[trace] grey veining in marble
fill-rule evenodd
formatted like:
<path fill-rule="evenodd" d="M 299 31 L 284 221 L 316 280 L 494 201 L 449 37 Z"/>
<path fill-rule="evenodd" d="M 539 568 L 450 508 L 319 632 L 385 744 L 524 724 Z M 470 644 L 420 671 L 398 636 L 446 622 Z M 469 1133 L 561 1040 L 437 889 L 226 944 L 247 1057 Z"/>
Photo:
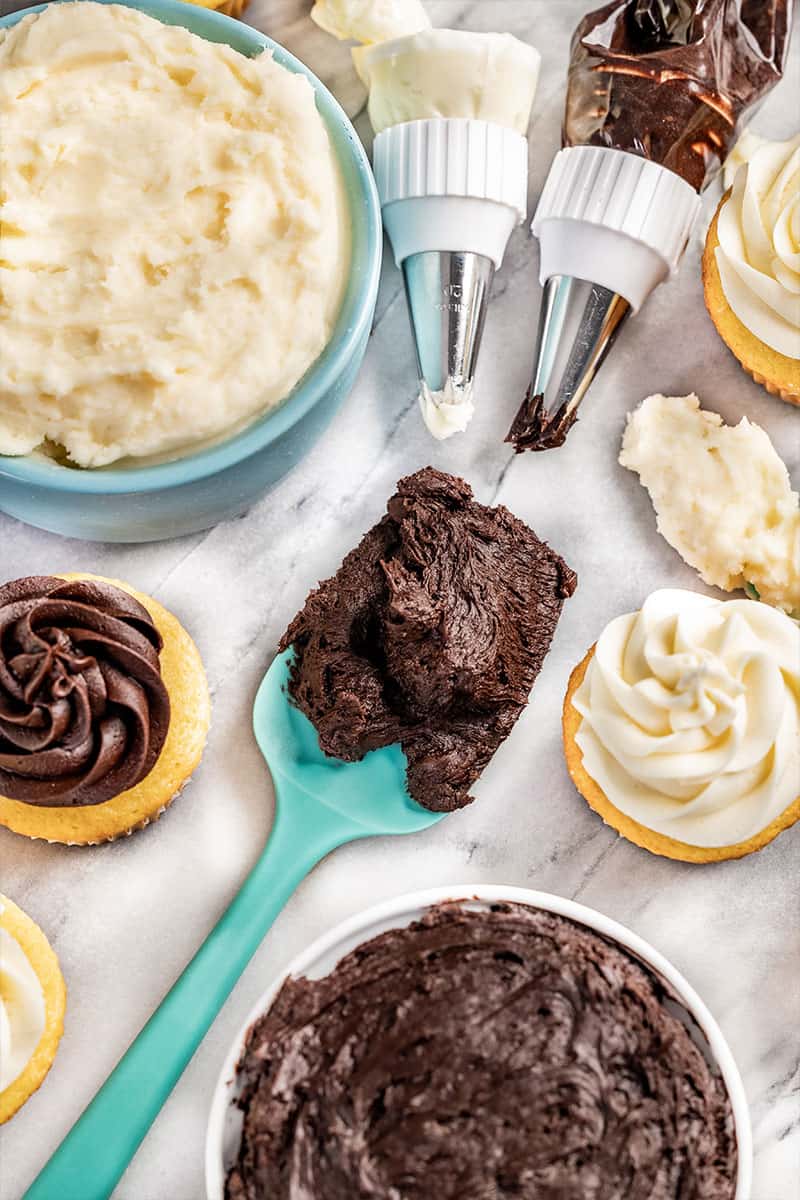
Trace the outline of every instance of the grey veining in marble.
<path fill-rule="evenodd" d="M 205 1126 L 211 1090 L 231 1037 L 266 984 L 309 940 L 369 903 L 423 886 L 474 881 L 530 886 L 577 898 L 628 925 L 664 952 L 698 989 L 720 1022 L 741 1068 L 752 1110 L 756 1155 L 754 1200 L 793 1200 L 800 1180 L 800 970 L 797 826 L 755 857 L 700 868 L 651 857 L 608 830 L 572 789 L 560 748 L 560 708 L 569 672 L 609 618 L 639 606 L 648 591 L 663 585 L 703 587 L 656 532 L 653 511 L 636 478 L 615 463 L 626 412 L 652 390 L 680 394 L 692 390 L 732 422 L 745 413 L 765 427 L 800 484 L 800 414 L 752 384 L 718 340 L 703 307 L 699 274 L 701 232 L 696 233 L 677 281 L 661 288 L 623 334 L 563 450 L 514 459 L 502 439 L 529 378 L 539 291 L 536 244 L 525 228 L 516 231 L 494 289 L 479 373 L 480 408 L 469 433 L 441 445 L 429 439 L 416 407 L 413 353 L 398 271 L 386 262 L 371 345 L 355 390 L 323 440 L 293 474 L 243 518 L 204 534 L 152 546 L 124 547 L 69 542 L 0 517 L 0 578 L 81 569 L 128 580 L 175 611 L 200 645 L 213 690 L 214 722 L 205 759 L 190 787 L 155 827 L 103 849 L 71 849 L 34 843 L 0 829 L 1 886 L 43 925 L 60 957 L 70 993 L 66 1031 L 53 1071 L 40 1092 L 2 1131 L 0 1197 L 19 1197 L 230 900 L 269 833 L 272 800 L 269 778 L 249 732 L 252 699 L 282 631 L 312 584 L 329 573 L 379 514 L 398 477 L 428 462 L 466 476 L 482 501 L 502 501 L 561 551 L 580 576 L 527 711 L 478 784 L 477 803 L 417 837 L 354 844 L 335 853 L 302 885 L 261 947 L 117 1190 L 115 1200 L 202 1200 Z M 543 70 L 531 133 L 531 211 L 558 140 L 569 33 L 589 0 L 429 0 L 434 22 L 484 30 L 504 29 L 536 43 L 543 53 Z M 345 50 L 310 24 L 310 0 L 254 0 L 247 18 L 304 58 L 356 112 L 364 102 Z M 789 75 L 758 115 L 755 129 L 785 137 L 796 127 L 800 58 L 795 44 Z M 356 125 L 368 135 L 363 111 Z"/>

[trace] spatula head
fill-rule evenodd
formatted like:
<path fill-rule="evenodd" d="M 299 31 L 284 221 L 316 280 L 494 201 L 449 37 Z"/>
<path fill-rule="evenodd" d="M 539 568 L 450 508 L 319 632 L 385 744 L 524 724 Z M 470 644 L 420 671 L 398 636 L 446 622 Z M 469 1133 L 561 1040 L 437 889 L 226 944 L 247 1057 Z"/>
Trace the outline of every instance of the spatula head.
<path fill-rule="evenodd" d="M 289 667 L 293 652 L 291 648 L 275 659 L 260 686 L 254 706 L 254 730 L 259 747 L 278 784 L 282 777 L 327 807 L 376 834 L 409 833 L 424 829 L 438 821 L 444 814 L 429 811 L 416 803 L 409 795 L 406 785 L 406 758 L 399 744 L 368 753 L 359 763 L 348 763 L 326 756 L 320 748 L 315 727 L 291 702 L 288 693 Z"/>

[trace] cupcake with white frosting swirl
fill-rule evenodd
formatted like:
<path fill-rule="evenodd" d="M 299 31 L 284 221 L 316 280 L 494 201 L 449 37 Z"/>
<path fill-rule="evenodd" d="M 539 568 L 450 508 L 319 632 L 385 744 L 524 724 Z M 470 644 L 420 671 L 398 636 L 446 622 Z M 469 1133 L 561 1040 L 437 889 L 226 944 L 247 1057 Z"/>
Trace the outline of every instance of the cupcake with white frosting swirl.
<path fill-rule="evenodd" d="M 785 142 L 760 142 L 737 170 L 732 187 L 723 198 L 708 232 L 703 259 L 703 277 L 706 305 L 719 334 L 749 374 L 771 392 L 792 403 L 800 405 L 800 133 Z"/>
<path fill-rule="evenodd" d="M 640 611 L 613 619 L 572 675 L 564 708 L 564 738 L 567 763 L 575 784 L 592 807 L 623 836 L 654 853 L 686 861 L 703 862 L 741 857 L 765 845 L 800 817 L 800 626 L 781 611 L 751 600 L 720 601 L 684 590 L 661 590 L 650 595 Z"/>
<path fill-rule="evenodd" d="M 7 897 L 0 895 L 0 1124 L 10 1119 L 39 1087 L 50 1069 L 62 1034 L 66 1000 L 66 990 L 57 957 L 43 932 L 31 918 Z"/>

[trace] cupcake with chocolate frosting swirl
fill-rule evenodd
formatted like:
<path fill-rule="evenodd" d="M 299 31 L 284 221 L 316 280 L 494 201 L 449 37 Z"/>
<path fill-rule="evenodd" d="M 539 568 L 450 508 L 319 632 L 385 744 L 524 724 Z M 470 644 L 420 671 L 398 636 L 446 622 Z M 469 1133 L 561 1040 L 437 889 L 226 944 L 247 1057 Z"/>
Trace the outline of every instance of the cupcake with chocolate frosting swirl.
<path fill-rule="evenodd" d="M 124 585 L 94 577 L 33 576 L 0 585 L 0 823 L 29 836 L 80 844 L 101 842 L 139 828 L 158 816 L 185 784 L 201 757 L 209 722 L 208 688 L 197 648 L 175 618 L 152 599 L 138 594 Z"/>

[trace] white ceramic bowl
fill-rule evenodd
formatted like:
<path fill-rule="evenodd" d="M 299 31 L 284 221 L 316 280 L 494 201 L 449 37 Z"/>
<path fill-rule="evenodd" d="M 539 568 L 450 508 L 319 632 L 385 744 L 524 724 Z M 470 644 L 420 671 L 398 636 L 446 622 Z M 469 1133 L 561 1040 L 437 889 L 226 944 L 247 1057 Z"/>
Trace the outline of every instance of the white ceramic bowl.
<path fill-rule="evenodd" d="M 498 902 L 512 902 L 550 911 L 580 923 L 621 944 L 670 983 L 705 1037 L 704 1051 L 719 1067 L 732 1104 L 738 1151 L 738 1173 L 735 1200 L 749 1200 L 752 1181 L 752 1139 L 747 1102 L 741 1078 L 731 1052 L 716 1021 L 693 988 L 666 958 L 630 930 L 593 909 L 548 893 L 499 885 L 456 885 L 409 893 L 359 913 L 324 934 L 292 961 L 286 970 L 270 985 L 252 1009 L 230 1048 L 216 1085 L 211 1105 L 206 1142 L 206 1183 L 208 1200 L 223 1200 L 225 1176 L 238 1150 L 242 1119 L 235 1105 L 237 1094 L 236 1068 L 243 1051 L 246 1037 L 253 1022 L 269 1009 L 287 976 L 303 976 L 316 979 L 328 974 L 347 953 L 371 938 L 392 928 L 401 928 L 420 918 L 429 907 L 450 900 L 466 901 L 470 908 L 481 909 Z M 696 1030 L 691 1031 L 700 1045 Z"/>

